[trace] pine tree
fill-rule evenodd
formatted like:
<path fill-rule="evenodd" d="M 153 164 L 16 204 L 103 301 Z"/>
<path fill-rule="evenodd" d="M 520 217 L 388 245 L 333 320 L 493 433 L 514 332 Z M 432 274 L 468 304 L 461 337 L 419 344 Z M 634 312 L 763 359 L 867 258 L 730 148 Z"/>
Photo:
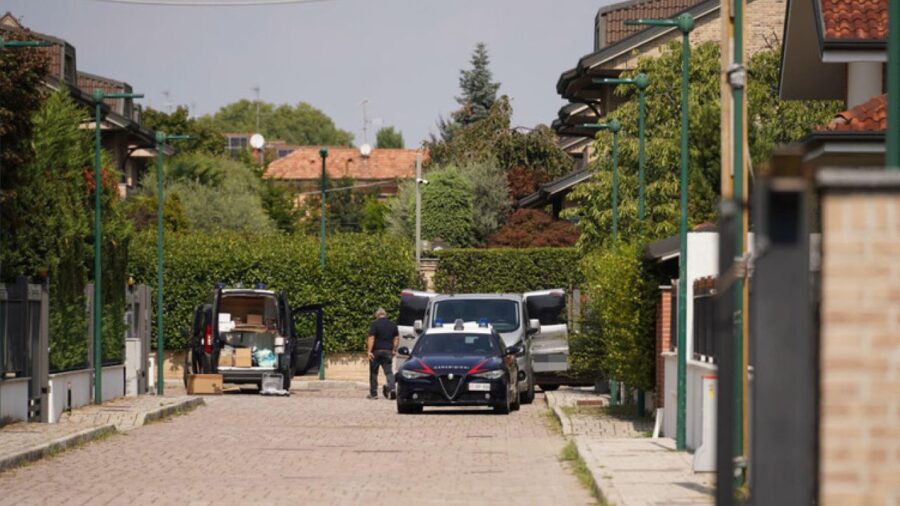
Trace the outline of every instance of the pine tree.
<path fill-rule="evenodd" d="M 485 43 L 479 42 L 476 46 L 470 61 L 473 68 L 466 70 L 461 70 L 459 83 L 463 95 L 454 98 L 462 108 L 452 113 L 452 118 L 454 122 L 462 126 L 467 126 L 486 117 L 497 98 L 497 93 L 500 86 L 500 82 L 492 82 L 492 73 L 489 68 L 489 57 Z"/>

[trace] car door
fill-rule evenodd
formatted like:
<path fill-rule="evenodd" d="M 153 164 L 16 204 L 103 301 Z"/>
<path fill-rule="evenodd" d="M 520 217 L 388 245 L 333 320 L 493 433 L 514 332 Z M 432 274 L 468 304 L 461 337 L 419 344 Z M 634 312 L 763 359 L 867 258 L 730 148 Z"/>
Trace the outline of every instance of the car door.
<path fill-rule="evenodd" d="M 418 337 L 414 330 L 414 322 L 417 320 L 422 320 L 424 324 L 426 310 L 431 299 L 437 295 L 437 293 L 411 290 L 403 290 L 400 296 L 400 300 L 397 324 L 400 337 L 400 347 L 406 347 L 412 350 Z M 406 357 L 398 357 L 395 361 L 395 368 L 400 366 L 406 361 Z"/>
<path fill-rule="evenodd" d="M 531 351 L 535 373 L 543 373 L 562 372 L 568 370 L 568 357 L 569 353 L 565 290 L 561 288 L 523 293 L 527 311 L 528 318 L 540 320 L 540 331 L 532 337 Z"/>
<path fill-rule="evenodd" d="M 296 375 L 306 374 L 318 371 L 322 354 L 324 306 L 320 304 L 312 304 L 291 309 L 292 321 L 291 333 L 293 338 L 293 367 Z"/>

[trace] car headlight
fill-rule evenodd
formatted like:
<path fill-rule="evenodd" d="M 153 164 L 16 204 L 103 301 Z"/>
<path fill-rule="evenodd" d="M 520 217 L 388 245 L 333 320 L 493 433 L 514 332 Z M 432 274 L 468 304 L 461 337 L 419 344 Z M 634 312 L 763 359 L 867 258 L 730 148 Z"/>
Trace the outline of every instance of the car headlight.
<path fill-rule="evenodd" d="M 405 379 L 418 379 L 430 376 L 429 374 L 405 369 L 400 371 L 400 375 Z"/>
<path fill-rule="evenodd" d="M 482 372 L 473 374 L 472 376 L 478 378 L 489 379 L 494 380 L 502 378 L 506 373 L 501 369 L 497 369 L 495 370 Z"/>

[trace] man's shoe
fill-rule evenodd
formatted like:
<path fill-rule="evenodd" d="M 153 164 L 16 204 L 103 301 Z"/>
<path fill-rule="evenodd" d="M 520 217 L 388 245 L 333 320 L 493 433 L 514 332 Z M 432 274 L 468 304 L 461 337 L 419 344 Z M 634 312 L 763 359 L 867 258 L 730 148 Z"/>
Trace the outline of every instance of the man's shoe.
<path fill-rule="evenodd" d="M 392 400 L 395 400 L 397 397 L 396 391 L 395 390 L 391 390 L 393 391 L 390 391 L 390 397 L 388 397 Z"/>
<path fill-rule="evenodd" d="M 367 399 L 372 400 L 377 400 L 378 398 L 378 396 L 370 393 L 370 394 L 366 396 Z"/>
<path fill-rule="evenodd" d="M 387 399 L 389 398 L 389 394 L 390 392 L 387 385 L 384 385 L 382 388 L 382 392 L 383 396 Z"/>

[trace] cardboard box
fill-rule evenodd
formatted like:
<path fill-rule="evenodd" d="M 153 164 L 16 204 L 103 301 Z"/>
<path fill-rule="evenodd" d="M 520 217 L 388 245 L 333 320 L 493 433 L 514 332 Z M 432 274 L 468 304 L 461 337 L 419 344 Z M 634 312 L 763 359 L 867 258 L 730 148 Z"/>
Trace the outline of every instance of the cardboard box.
<path fill-rule="evenodd" d="M 187 392 L 189 395 L 206 394 L 213 394 L 217 395 L 222 393 L 223 389 L 223 376 L 219 374 L 194 374 L 188 376 Z"/>
<path fill-rule="evenodd" d="M 247 325 L 256 326 L 262 326 L 262 315 L 256 314 L 247 314 L 246 319 L 247 317 Z"/>
<path fill-rule="evenodd" d="M 245 367 L 247 368 L 252 367 L 252 356 L 250 348 L 236 348 L 234 356 L 234 367 Z"/>
<path fill-rule="evenodd" d="M 224 349 L 220 351 L 218 363 L 219 367 L 233 367 L 235 362 L 234 359 L 234 353 L 232 349 Z"/>

